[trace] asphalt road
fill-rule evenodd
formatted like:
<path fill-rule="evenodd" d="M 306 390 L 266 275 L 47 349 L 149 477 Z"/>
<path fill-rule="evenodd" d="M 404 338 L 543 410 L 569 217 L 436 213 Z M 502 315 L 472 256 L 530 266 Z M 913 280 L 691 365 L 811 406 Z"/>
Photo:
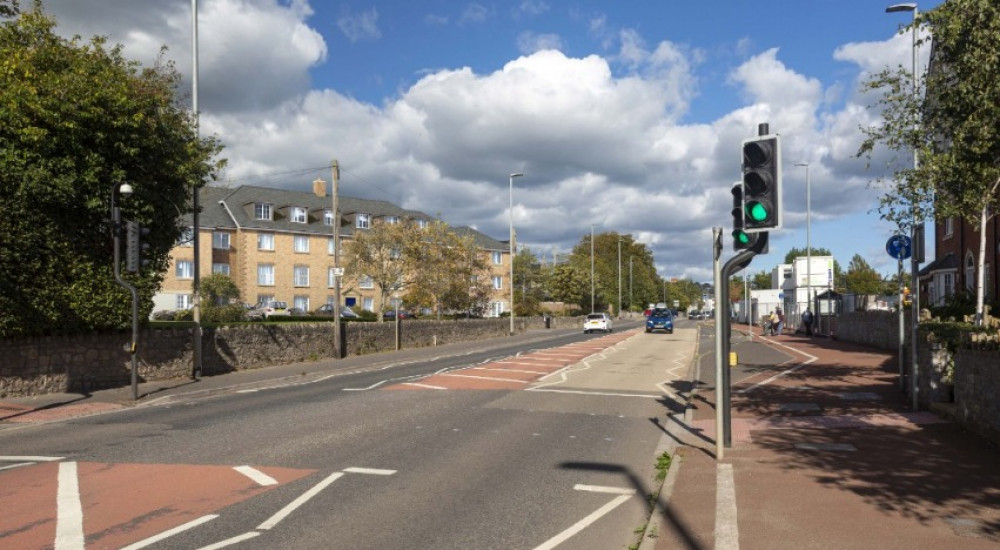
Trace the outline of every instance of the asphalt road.
<path fill-rule="evenodd" d="M 543 548 L 608 549 L 629 547 L 648 518 L 647 495 L 656 492 L 655 463 L 665 439 L 660 420 L 675 405 L 695 355 L 696 331 L 692 322 L 680 321 L 674 334 L 646 334 L 622 324 L 610 335 L 566 335 L 514 349 L 504 346 L 433 358 L 379 364 L 336 375 L 321 373 L 188 400 L 181 396 L 154 406 L 0 432 L 0 501 L 19 503 L 0 519 L 0 547 L 73 549 L 94 548 L 367 548 L 390 549 Z"/>

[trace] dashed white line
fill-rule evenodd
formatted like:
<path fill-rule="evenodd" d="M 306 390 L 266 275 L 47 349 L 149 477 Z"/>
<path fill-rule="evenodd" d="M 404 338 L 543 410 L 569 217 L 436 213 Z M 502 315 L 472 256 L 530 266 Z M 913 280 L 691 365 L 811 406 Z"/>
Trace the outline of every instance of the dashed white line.
<path fill-rule="evenodd" d="M 394 474 L 398 471 L 394 470 L 369 468 L 352 467 L 343 469 L 344 472 L 351 473 L 374 475 L 381 475 L 385 476 Z"/>
<path fill-rule="evenodd" d="M 0 467 L 0 470 L 12 469 L 25 466 L 36 464 L 36 462 L 24 462 L 22 463 L 18 463 L 6 466 Z"/>
<path fill-rule="evenodd" d="M 716 519 L 714 532 L 715 536 L 715 549 L 720 550 L 739 550 L 739 534 L 737 520 L 737 510 L 733 466 L 732 464 L 719 464 L 717 470 Z"/>
<path fill-rule="evenodd" d="M 345 474 L 342 472 L 337 472 L 332 474 L 294 500 L 257 527 L 257 529 L 268 530 L 272 528 L 294 511 L 335 481 Z"/>
<path fill-rule="evenodd" d="M 80 499 L 77 462 L 64 462 L 59 465 L 58 477 L 56 533 L 54 544 L 55 550 L 84 550 L 84 535 L 82 505 Z"/>
<path fill-rule="evenodd" d="M 495 381 L 502 382 L 508 382 L 525 384 L 532 383 L 529 381 L 524 381 L 512 379 L 499 378 L 482 376 L 465 375 L 446 373 L 439 376 L 444 376 L 464 378 L 483 380 Z"/>
<path fill-rule="evenodd" d="M 539 371 L 516 369 L 494 368 L 481 367 L 473 367 L 471 370 L 493 371 L 498 372 L 508 372 L 517 373 L 532 374 L 543 375 L 548 373 Z"/>
<path fill-rule="evenodd" d="M 388 381 L 384 380 L 363 388 L 344 388 L 343 391 L 366 391 L 374 389 L 386 383 Z"/>
<path fill-rule="evenodd" d="M 449 389 L 441 386 L 437 386 L 412 382 L 406 382 L 401 385 L 406 385 L 423 388 L 427 389 L 446 390 Z"/>
<path fill-rule="evenodd" d="M 37 456 L 0 456 L 0 461 L 23 461 L 46 462 L 50 462 L 62 460 L 66 457 Z"/>
<path fill-rule="evenodd" d="M 621 504 L 632 498 L 632 495 L 621 495 L 616 497 L 600 508 L 579 521 L 575 524 L 541 545 L 537 546 L 534 550 L 551 550 L 586 528 Z"/>
<path fill-rule="evenodd" d="M 211 545 L 200 548 L 199 550 L 217 550 L 247 540 L 254 538 L 260 535 L 260 533 L 253 531 L 215 543 Z"/>
<path fill-rule="evenodd" d="M 233 469 L 249 478 L 260 485 L 263 486 L 277 485 L 279 482 L 275 479 L 267 474 L 248 465 L 234 467 Z"/>
<path fill-rule="evenodd" d="M 219 517 L 217 514 L 210 514 L 196 519 L 153 536 L 124 547 L 120 550 L 138 550 L 146 547 L 177 534 L 201 525 Z"/>
<path fill-rule="evenodd" d="M 634 489 L 605 486 L 601 486 L 578 484 L 574 486 L 574 490 L 613 494 L 630 495 L 635 493 Z"/>

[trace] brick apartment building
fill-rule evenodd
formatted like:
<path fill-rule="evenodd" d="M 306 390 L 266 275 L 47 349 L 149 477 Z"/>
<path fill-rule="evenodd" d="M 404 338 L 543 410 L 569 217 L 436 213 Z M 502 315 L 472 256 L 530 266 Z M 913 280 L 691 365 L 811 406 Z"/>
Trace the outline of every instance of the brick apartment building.
<path fill-rule="evenodd" d="M 240 290 L 243 301 L 252 304 L 271 299 L 282 300 L 307 312 L 334 301 L 333 220 L 332 197 L 326 194 L 324 181 L 316 181 L 312 193 L 250 186 L 232 188 L 206 187 L 200 193 L 199 239 L 200 274 L 222 273 L 231 277 Z M 392 223 L 409 219 L 421 227 L 434 221 L 433 217 L 422 212 L 407 210 L 388 202 L 340 196 L 339 201 L 341 215 L 339 267 L 345 264 L 355 232 L 368 230 L 377 221 Z M 187 309 L 191 307 L 194 270 L 193 234 L 190 228 L 171 252 L 171 260 L 160 291 L 154 297 L 154 311 Z M 467 227 L 455 227 L 454 231 L 464 236 L 470 235 L 490 259 L 493 293 L 487 315 L 496 315 L 509 310 L 509 255 L 507 242 L 498 241 Z M 369 277 L 345 273 L 341 282 L 342 304 L 356 310 L 376 311 L 379 291 Z"/>
<path fill-rule="evenodd" d="M 977 259 L 979 247 L 979 236 L 978 228 L 961 219 L 952 217 L 935 221 L 935 259 L 920 270 L 919 277 L 922 306 L 939 306 L 945 304 L 946 297 L 966 291 L 975 292 Z M 1000 230 L 1000 218 L 995 216 L 987 223 L 984 274 L 984 296 L 987 304 L 1000 296 L 1000 263 L 997 262 Z"/>

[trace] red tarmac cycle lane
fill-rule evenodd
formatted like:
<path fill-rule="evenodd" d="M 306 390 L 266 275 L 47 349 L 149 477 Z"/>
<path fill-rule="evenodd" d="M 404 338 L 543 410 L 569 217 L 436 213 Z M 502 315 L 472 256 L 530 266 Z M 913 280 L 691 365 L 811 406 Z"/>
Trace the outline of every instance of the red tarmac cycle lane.
<path fill-rule="evenodd" d="M 228 466 L 177 465 L 171 464 L 119 464 L 80 462 L 75 464 L 78 493 L 77 511 L 82 512 L 82 536 L 85 548 L 120 548 L 145 539 L 304 477 L 316 471 L 269 467 L 255 469 L 277 483 L 264 485 Z M 73 506 L 65 506 L 66 491 L 58 485 L 68 482 L 64 477 L 66 462 L 49 462 L 8 469 L 0 472 L 0 502 L 5 503 L 0 519 L 0 548 L 33 549 L 54 548 L 59 522 L 73 522 Z"/>
<path fill-rule="evenodd" d="M 530 384 L 539 380 L 568 366 L 576 364 L 588 357 L 610 348 L 635 335 L 637 331 L 632 330 L 623 332 L 607 334 L 601 337 L 556 348 L 537 351 L 483 364 L 431 375 L 413 381 L 386 386 L 386 390 L 515 390 L 528 388 Z"/>

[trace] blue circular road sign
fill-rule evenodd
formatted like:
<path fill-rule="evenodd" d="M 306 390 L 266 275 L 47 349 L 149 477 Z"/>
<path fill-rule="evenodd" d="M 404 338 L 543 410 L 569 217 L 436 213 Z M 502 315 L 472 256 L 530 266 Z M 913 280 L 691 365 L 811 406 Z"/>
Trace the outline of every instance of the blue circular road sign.
<path fill-rule="evenodd" d="M 911 240 L 908 236 L 902 235 L 894 235 L 887 240 L 886 247 L 887 253 L 892 257 L 898 260 L 905 260 L 911 256 Z"/>

